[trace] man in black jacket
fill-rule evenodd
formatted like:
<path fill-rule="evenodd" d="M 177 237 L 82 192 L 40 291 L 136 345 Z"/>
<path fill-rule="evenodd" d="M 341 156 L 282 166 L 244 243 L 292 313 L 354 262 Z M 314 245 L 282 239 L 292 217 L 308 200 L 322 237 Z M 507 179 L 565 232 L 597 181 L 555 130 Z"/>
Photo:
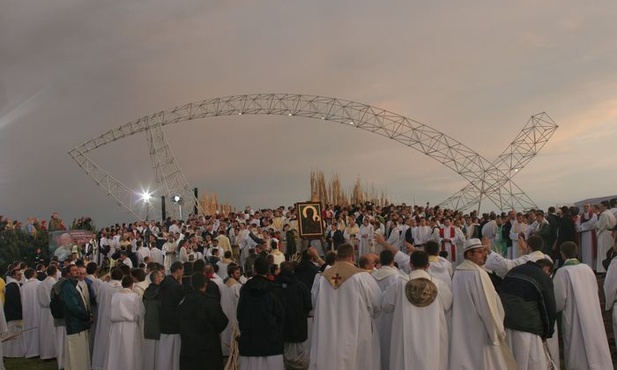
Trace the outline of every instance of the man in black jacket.
<path fill-rule="evenodd" d="M 5 303 L 3 308 L 8 328 L 10 334 L 22 331 L 22 320 L 23 318 L 21 296 L 21 290 L 22 270 L 18 267 L 16 267 L 10 271 L 5 290 Z M 1 344 L 4 349 L 4 357 L 15 358 L 24 357 L 25 353 L 24 341 L 22 335 L 19 335 L 13 340 Z"/>
<path fill-rule="evenodd" d="M 302 252 L 300 262 L 296 265 L 294 273 L 297 279 L 307 287 L 310 292 L 316 275 L 320 272 L 320 268 L 325 262 L 321 258 L 315 248 L 312 247 Z M 319 265 L 318 267 L 313 261 L 316 261 Z"/>
<path fill-rule="evenodd" d="M 193 291 L 186 296 L 179 306 L 178 311 L 180 322 L 181 345 L 180 362 L 180 370 L 223 370 L 222 348 L 220 334 L 228 324 L 228 319 L 221 308 L 220 301 L 206 294 L 208 280 L 203 273 L 194 273 L 191 279 Z"/>
<path fill-rule="evenodd" d="M 506 329 L 506 339 L 520 368 L 525 369 L 544 369 L 548 368 L 542 342 L 553 336 L 556 313 L 556 308 L 553 283 L 549 276 L 552 272 L 552 262 L 546 259 L 542 259 L 535 262 L 529 262 L 511 269 L 505 276 L 501 284 L 499 293 L 505 312 L 504 325 Z"/>
<path fill-rule="evenodd" d="M 259 257 L 255 261 L 254 266 L 255 276 L 242 286 L 237 309 L 237 317 L 240 331 L 239 348 L 239 368 L 249 368 L 278 369 L 284 369 L 283 350 L 283 329 L 284 309 L 279 296 L 272 283 L 266 278 L 269 267 L 267 258 Z"/>
<path fill-rule="evenodd" d="M 145 310 L 143 328 L 144 337 L 143 354 L 142 360 L 145 369 L 156 369 L 157 354 L 160 338 L 160 309 L 159 292 L 160 284 L 163 279 L 163 273 L 158 270 L 153 270 L 150 274 L 151 283 L 145 291 L 142 298 Z"/>
<path fill-rule="evenodd" d="M 336 251 L 339 245 L 344 244 L 345 240 L 343 231 L 339 230 L 337 223 L 331 223 L 331 227 L 326 236 L 326 239 L 328 243 L 328 250 L 332 250 Z"/>
<path fill-rule="evenodd" d="M 184 271 L 183 264 L 178 261 L 171 264 L 170 269 L 171 274 L 165 277 L 161 283 L 159 289 L 159 299 L 161 304 L 159 309 L 160 337 L 158 359 L 158 368 L 162 369 L 179 370 L 180 348 L 180 333 L 178 309 L 179 304 L 185 296 L 185 292 L 181 282 Z"/>
<path fill-rule="evenodd" d="M 308 326 L 307 321 L 309 312 L 312 310 L 312 305 L 310 291 L 304 284 L 300 282 L 294 274 L 293 265 L 289 262 L 283 262 L 280 266 L 280 272 L 275 279 L 274 283 L 275 287 L 280 293 L 283 305 L 285 309 L 283 327 L 284 351 L 284 361 L 287 369 L 307 369 L 309 364 L 309 353 L 304 343 L 308 337 Z"/>
<path fill-rule="evenodd" d="M 78 284 L 79 268 L 72 264 L 69 269 L 69 278 L 61 285 L 61 293 L 65 316 L 67 340 L 65 351 L 64 366 L 65 370 L 80 369 L 86 369 L 90 367 L 91 361 L 89 347 L 89 331 L 92 321 L 92 315 L 87 306 L 87 302 L 85 288 Z"/>
<path fill-rule="evenodd" d="M 508 218 L 504 222 L 502 229 L 502 239 L 506 241 L 506 245 L 508 252 L 508 258 L 516 258 L 517 254 L 511 254 L 513 253 L 512 249 L 513 245 L 512 240 L 510 237 L 510 233 L 513 227 L 516 222 L 516 218 L 517 216 L 516 211 L 512 210 L 508 214 Z"/>

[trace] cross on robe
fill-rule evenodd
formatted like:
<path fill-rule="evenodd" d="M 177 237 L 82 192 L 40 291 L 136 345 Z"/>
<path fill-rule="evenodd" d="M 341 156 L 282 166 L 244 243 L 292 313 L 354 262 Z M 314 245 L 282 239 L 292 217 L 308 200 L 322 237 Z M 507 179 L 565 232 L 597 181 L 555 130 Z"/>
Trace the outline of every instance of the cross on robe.
<path fill-rule="evenodd" d="M 331 277 L 332 282 L 333 286 L 338 287 L 339 285 L 339 280 L 343 279 L 342 278 L 337 272 L 335 275 Z"/>

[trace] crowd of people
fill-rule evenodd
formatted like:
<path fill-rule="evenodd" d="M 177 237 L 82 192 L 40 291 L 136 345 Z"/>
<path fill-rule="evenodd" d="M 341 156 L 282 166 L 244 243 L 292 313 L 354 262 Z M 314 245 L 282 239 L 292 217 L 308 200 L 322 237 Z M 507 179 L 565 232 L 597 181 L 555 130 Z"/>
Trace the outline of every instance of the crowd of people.
<path fill-rule="evenodd" d="M 298 216 L 294 207 L 194 216 L 184 220 L 141 221 L 102 228 L 91 241 L 78 245 L 68 232 L 60 237 L 58 247 L 30 262 L 15 261 L 7 268 L 6 285 L 0 286 L 2 356 L 56 360 L 60 369 L 382 369 L 546 369 L 560 361 L 558 332 L 561 336 L 565 369 L 607 369 L 613 366 L 601 312 L 597 278 L 604 274 L 605 308 L 617 314 L 613 304 L 617 296 L 617 264 L 612 258 L 616 235 L 617 198 L 597 205 L 585 204 L 583 211 L 573 207 L 477 214 L 426 206 L 388 205 L 325 206 L 319 218 L 324 230 L 323 238 L 302 239 L 299 234 Z M 82 218 L 79 225 L 92 225 L 90 218 Z M 557 331 L 556 316 L 561 311 L 561 327 Z"/>

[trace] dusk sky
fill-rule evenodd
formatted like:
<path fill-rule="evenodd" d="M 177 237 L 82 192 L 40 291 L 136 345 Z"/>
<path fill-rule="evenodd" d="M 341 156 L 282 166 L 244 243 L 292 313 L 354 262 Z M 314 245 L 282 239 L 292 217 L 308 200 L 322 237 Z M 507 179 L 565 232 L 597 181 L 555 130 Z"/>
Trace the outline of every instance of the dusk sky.
<path fill-rule="evenodd" d="M 98 226 L 132 220 L 72 160 L 67 152 L 84 141 L 139 117 L 191 102 L 224 96 L 258 93 L 297 93 L 342 98 L 380 107 L 427 124 L 468 145 L 492 162 L 533 115 L 545 111 L 560 127 L 543 150 L 514 180 L 541 208 L 616 193 L 617 91 L 617 2 L 547 1 L 493 2 L 355 1 L 106 1 L 46 0 L 0 1 L 0 214 L 24 221 L 29 215 L 46 219 L 55 210 L 68 222 L 82 215 L 92 216 Z M 467 184 L 461 177 L 427 156 L 379 135 L 330 122 L 292 117 L 242 116 L 192 121 L 165 127 L 165 133 L 190 184 L 240 208 L 287 205 L 309 199 L 309 173 L 318 168 L 328 176 L 337 173 L 345 186 L 351 187 L 356 178 L 385 192 L 394 202 L 438 203 Z M 145 134 L 138 134 L 93 151 L 91 157 L 125 184 L 137 190 L 155 187 Z"/>

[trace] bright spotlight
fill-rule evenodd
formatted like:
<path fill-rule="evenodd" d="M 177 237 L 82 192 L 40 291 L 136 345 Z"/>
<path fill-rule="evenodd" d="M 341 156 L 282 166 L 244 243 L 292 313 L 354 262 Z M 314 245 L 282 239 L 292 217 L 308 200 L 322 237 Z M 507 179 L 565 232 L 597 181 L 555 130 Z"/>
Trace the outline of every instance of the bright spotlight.
<path fill-rule="evenodd" d="M 174 195 L 171 197 L 171 201 L 175 203 L 180 203 L 182 201 L 182 197 L 178 195 Z"/>
<path fill-rule="evenodd" d="M 152 198 L 152 194 L 151 193 L 146 191 L 142 193 L 141 198 L 144 202 L 149 203 Z"/>

